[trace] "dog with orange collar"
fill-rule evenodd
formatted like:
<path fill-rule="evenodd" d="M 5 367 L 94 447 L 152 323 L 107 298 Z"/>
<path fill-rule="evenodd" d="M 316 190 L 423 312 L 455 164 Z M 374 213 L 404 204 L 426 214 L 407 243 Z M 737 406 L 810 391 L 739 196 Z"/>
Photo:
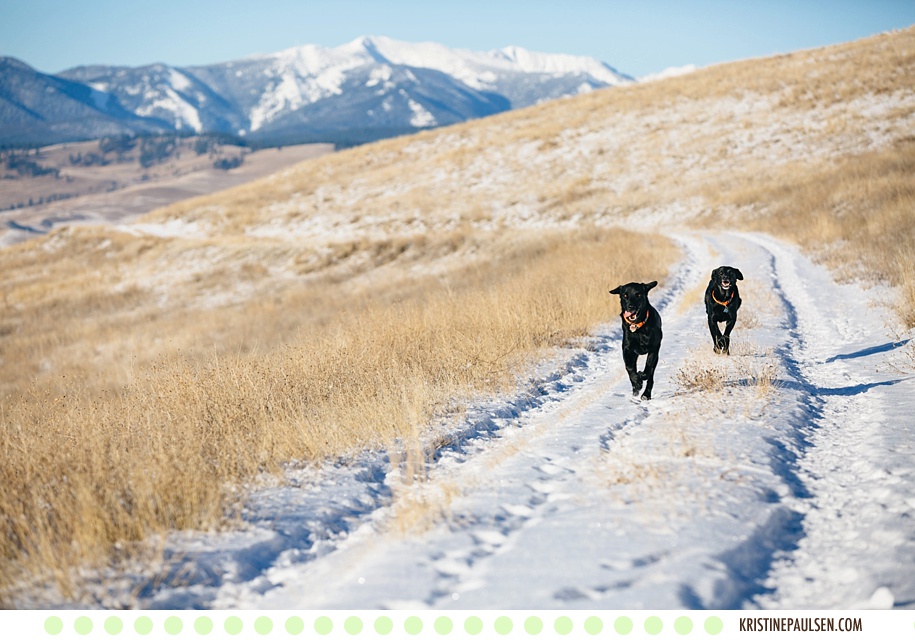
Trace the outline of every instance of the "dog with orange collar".
<path fill-rule="evenodd" d="M 712 271 L 710 281 L 706 290 L 704 299 L 707 314 L 708 324 L 712 339 L 715 353 L 729 354 L 730 335 L 737 321 L 737 312 L 741 305 L 741 301 L 737 284 L 737 280 L 743 280 L 743 276 L 739 269 L 728 266 L 720 266 Z M 724 323 L 725 327 L 723 333 L 720 328 L 720 323 Z"/>
<path fill-rule="evenodd" d="M 648 291 L 657 285 L 657 280 L 649 283 L 631 283 L 614 288 L 608 293 L 620 296 L 622 328 L 622 350 L 624 363 L 632 386 L 633 396 L 637 396 L 645 383 L 645 389 L 641 396 L 641 400 L 650 400 L 654 382 L 654 375 L 659 359 L 659 354 L 662 337 L 662 325 L 660 315 L 648 300 Z M 647 355 L 645 366 L 642 372 L 637 371 L 637 360 L 640 355 Z"/>

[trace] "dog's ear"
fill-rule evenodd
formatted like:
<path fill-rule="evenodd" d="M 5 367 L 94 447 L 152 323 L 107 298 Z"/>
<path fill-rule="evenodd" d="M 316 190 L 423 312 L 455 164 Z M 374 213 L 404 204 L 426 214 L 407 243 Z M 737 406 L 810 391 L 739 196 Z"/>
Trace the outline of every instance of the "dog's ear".
<path fill-rule="evenodd" d="M 646 292 L 652 289 L 653 288 L 658 284 L 657 281 L 652 281 L 652 282 L 644 284 Z"/>
<path fill-rule="evenodd" d="M 610 294 L 615 295 L 620 293 L 620 291 L 621 285 L 609 291 Z"/>
<path fill-rule="evenodd" d="M 744 279 L 742 274 L 739 269 L 734 269 L 734 270 L 736 277 L 737 280 L 742 280 Z"/>

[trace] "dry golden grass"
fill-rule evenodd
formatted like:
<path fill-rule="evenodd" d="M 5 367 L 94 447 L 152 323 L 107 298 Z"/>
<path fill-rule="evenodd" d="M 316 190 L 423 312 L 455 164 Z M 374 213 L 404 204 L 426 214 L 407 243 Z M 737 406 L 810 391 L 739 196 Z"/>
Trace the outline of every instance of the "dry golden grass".
<path fill-rule="evenodd" d="M 32 387 L 4 402 L 2 416 L 0 513 L 4 513 L 4 543 L 0 548 L 6 588 L 14 579 L 51 571 L 63 589 L 71 589 L 67 567 L 102 556 L 117 541 L 136 540 L 160 530 L 217 526 L 234 505 L 234 488 L 259 473 L 276 471 L 289 460 L 316 461 L 400 442 L 415 443 L 433 415 L 444 412 L 459 399 L 504 388 L 540 350 L 579 335 L 614 313 L 606 289 L 616 279 L 657 277 L 657 269 L 632 266 L 668 263 L 674 251 L 666 241 L 617 231 L 590 230 L 571 233 L 532 234 L 494 241 L 493 260 L 456 274 L 449 286 L 426 287 L 406 300 L 384 304 L 376 302 L 338 314 L 332 324 L 304 327 L 289 345 L 261 353 L 213 353 L 193 357 L 175 356 L 136 371 L 131 382 L 116 389 L 80 378 Z M 398 518 L 413 527 L 411 515 Z"/>
<path fill-rule="evenodd" d="M 745 222 L 748 226 L 790 238 L 818 254 L 841 276 L 879 282 L 896 287 L 899 294 L 896 304 L 900 318 L 907 328 L 915 327 L 915 185 L 915 140 L 905 138 L 890 147 L 825 164 L 807 165 L 790 165 L 783 168 L 776 179 L 744 184 L 738 188 L 717 191 L 716 199 L 753 212 Z"/>
<path fill-rule="evenodd" d="M 609 283 L 661 278 L 676 254 L 668 241 L 619 231 L 626 224 L 645 229 L 725 223 L 727 228 L 760 229 L 791 237 L 901 291 L 900 318 L 915 326 L 911 135 L 915 114 L 915 28 L 835 47 L 717 66 L 666 81 L 609 90 L 325 156 L 242 187 L 165 208 L 126 228 L 74 227 L 0 251 L 2 313 L 0 324 L 0 582 L 9 590 L 21 576 L 54 577 L 67 589 L 74 564 L 104 557 L 116 543 L 172 528 L 213 526 L 234 508 L 246 480 L 291 461 L 347 455 L 364 448 L 416 442 L 431 416 L 453 408 L 460 399 L 501 389 L 542 349 L 571 339 L 616 313 L 606 293 Z M 743 377 L 761 389 L 773 382 L 769 370 L 748 370 Z M 766 322 L 765 309 L 748 310 L 743 322 Z M 717 385 L 713 369 L 706 380 L 686 380 L 686 385 Z"/>
<path fill-rule="evenodd" d="M 712 395 L 725 392 L 729 388 L 740 387 L 754 390 L 754 400 L 768 400 L 779 387 L 777 358 L 771 350 L 765 350 L 756 345 L 745 340 L 732 340 L 729 356 L 716 354 L 709 348 L 692 350 L 680 365 L 672 377 L 679 394 L 691 395 L 695 394 Z"/>
<path fill-rule="evenodd" d="M 388 526 L 399 535 L 405 537 L 424 533 L 436 525 L 452 518 L 451 507 L 454 500 L 462 495 L 462 489 L 451 482 L 439 482 L 435 483 L 425 483 L 394 487 L 393 513 L 388 522 Z"/>
<path fill-rule="evenodd" d="M 705 356 L 704 350 L 702 356 L 696 356 L 687 358 L 676 371 L 674 375 L 674 382 L 679 392 L 684 393 L 700 392 L 705 393 L 716 393 L 724 390 L 727 380 L 727 367 L 725 362 L 720 359 L 713 359 Z"/>

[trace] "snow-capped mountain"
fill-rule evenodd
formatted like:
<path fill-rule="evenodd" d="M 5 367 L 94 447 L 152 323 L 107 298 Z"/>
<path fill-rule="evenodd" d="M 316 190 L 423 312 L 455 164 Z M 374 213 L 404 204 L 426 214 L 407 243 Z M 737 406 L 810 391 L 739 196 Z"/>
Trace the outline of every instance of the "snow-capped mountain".
<path fill-rule="evenodd" d="M 376 122 L 385 127 L 419 128 L 446 124 L 633 80 L 594 58 L 537 53 L 514 47 L 484 53 L 446 47 L 436 43 L 407 43 L 384 37 L 362 37 L 334 49 L 310 45 L 227 63 L 188 69 L 236 103 L 247 116 L 249 134 L 268 130 L 294 113 L 326 100 L 367 106 L 361 113 L 349 113 L 371 126 Z"/>
<path fill-rule="evenodd" d="M 132 135 L 165 131 L 170 127 L 167 123 L 138 115 L 123 106 L 116 97 L 104 91 L 100 91 L 77 81 L 42 73 L 14 58 L 0 56 L 0 145 L 26 146 L 51 144 L 66 140 L 88 139 L 114 135 Z"/>
<path fill-rule="evenodd" d="M 123 107 L 138 116 L 166 121 L 175 130 L 185 132 L 227 132 L 241 124 L 235 109 L 209 87 L 184 70 L 161 64 L 156 64 L 135 68 L 102 66 L 80 67 L 63 72 L 59 75 L 69 80 L 82 82 L 97 91 L 112 94 Z"/>
<path fill-rule="evenodd" d="M 57 78 L 85 85 L 143 122 L 166 123 L 171 130 L 190 133 L 226 133 L 268 143 L 316 141 L 356 143 L 454 123 L 565 96 L 634 81 L 630 77 L 593 58 L 560 54 L 545 54 L 514 47 L 485 52 L 449 48 L 438 43 L 407 43 L 384 37 L 362 37 L 335 48 L 309 45 L 212 65 L 179 68 L 158 64 L 135 68 L 103 66 L 79 67 L 62 72 Z M 0 141 L 7 126 L 0 122 Z M 6 80 L 0 77 L 0 90 Z"/>

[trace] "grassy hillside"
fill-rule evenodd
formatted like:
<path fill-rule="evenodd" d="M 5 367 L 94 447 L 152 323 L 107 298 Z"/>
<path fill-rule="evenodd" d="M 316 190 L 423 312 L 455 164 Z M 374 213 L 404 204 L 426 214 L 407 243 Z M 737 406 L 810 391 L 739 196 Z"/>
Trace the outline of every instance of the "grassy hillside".
<path fill-rule="evenodd" d="M 915 237 L 912 163 L 915 146 L 915 29 L 839 46 L 723 65 L 655 83 L 611 89 L 470 123 L 357 148 L 316 159 L 252 184 L 159 210 L 132 225 L 73 227 L 0 251 L 4 313 L 0 320 L 0 574 L 8 587 L 24 574 L 74 588 L 69 569 L 74 563 L 106 557 L 115 543 L 169 528 L 214 526 L 232 511 L 239 483 L 291 460 L 312 461 L 417 438 L 433 416 L 456 410 L 470 397 L 503 389 L 536 358 L 619 313 L 605 291 L 626 280 L 663 279 L 678 256 L 675 245 L 658 232 L 698 225 L 764 230 L 792 237 L 849 274 L 895 285 L 901 323 L 915 325 Z"/>

